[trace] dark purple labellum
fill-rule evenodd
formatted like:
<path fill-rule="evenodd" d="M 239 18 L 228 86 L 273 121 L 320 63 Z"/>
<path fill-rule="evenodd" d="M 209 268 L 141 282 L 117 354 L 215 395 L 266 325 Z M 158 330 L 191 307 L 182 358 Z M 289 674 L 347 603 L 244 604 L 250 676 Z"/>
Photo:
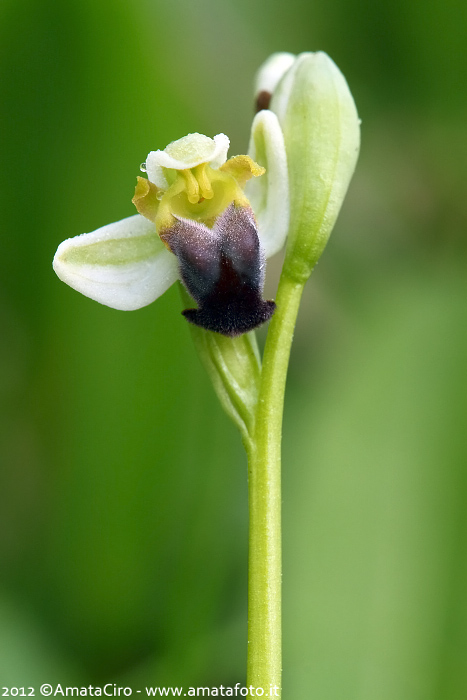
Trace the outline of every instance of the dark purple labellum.
<path fill-rule="evenodd" d="M 264 282 L 265 259 L 259 242 L 254 215 L 249 207 L 237 207 L 232 203 L 217 219 L 213 229 L 191 220 L 178 218 L 176 224 L 161 236 L 178 259 L 181 278 L 187 289 L 198 305 L 198 309 L 186 309 L 182 313 L 190 322 L 203 328 L 233 337 L 252 330 L 271 318 L 275 308 L 275 302 L 263 300 L 261 295 Z"/>

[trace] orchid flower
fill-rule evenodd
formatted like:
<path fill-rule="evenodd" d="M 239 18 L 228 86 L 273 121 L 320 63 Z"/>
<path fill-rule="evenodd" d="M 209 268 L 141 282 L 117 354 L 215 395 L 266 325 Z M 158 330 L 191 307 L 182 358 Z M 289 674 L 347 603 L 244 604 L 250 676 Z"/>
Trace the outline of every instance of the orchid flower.
<path fill-rule="evenodd" d="M 101 303 L 117 309 L 132 310 L 152 303 L 179 278 L 198 306 L 182 312 L 192 325 L 194 343 L 222 405 L 240 430 L 248 458 L 249 504 L 249 593 L 247 685 L 281 692 L 281 441 L 284 394 L 292 338 L 303 289 L 328 240 L 341 207 L 359 155 L 360 125 L 355 104 L 344 76 L 326 53 L 318 52 L 298 55 L 275 53 L 261 66 L 256 79 L 256 100 L 259 111 L 253 121 L 248 154 L 227 158 L 229 139 L 222 133 L 212 139 L 195 132 L 168 145 L 165 149 L 150 152 L 142 168 L 148 178 L 138 177 L 133 201 L 139 214 L 62 242 L 55 255 L 54 268 L 58 276 L 76 290 Z M 262 299 L 266 259 L 281 249 L 287 237 L 287 248 L 275 302 Z M 261 361 L 252 330 L 272 317 Z"/>
<path fill-rule="evenodd" d="M 275 308 L 274 302 L 261 299 L 265 270 L 265 259 L 282 248 L 287 235 L 289 219 L 288 173 L 284 141 L 278 119 L 272 111 L 262 110 L 254 119 L 251 132 L 250 151 L 254 158 L 244 154 L 227 159 L 229 138 L 221 133 L 212 139 L 198 133 L 190 134 L 170 144 L 163 150 L 151 151 L 141 169 L 146 172 L 147 178 L 138 177 L 133 201 L 139 213 L 86 234 L 65 240 L 57 249 L 53 264 L 59 278 L 84 295 L 115 309 L 134 310 L 150 304 L 180 278 L 198 305 L 198 309 L 186 309 L 183 314 L 192 323 L 228 336 L 234 336 L 251 330 L 270 318 Z"/>

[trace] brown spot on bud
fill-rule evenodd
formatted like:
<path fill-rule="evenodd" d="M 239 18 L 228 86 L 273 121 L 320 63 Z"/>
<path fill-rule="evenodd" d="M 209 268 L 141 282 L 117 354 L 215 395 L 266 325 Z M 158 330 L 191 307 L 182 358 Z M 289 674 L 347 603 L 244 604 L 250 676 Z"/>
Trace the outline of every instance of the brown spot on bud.
<path fill-rule="evenodd" d="M 269 108 L 270 102 L 273 94 L 267 91 L 263 90 L 257 95 L 256 100 L 256 112 Z"/>

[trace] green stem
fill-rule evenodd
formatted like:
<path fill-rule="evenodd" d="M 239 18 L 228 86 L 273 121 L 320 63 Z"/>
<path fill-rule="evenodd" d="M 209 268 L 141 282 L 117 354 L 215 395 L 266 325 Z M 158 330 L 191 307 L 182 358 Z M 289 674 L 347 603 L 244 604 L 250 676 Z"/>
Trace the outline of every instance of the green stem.
<path fill-rule="evenodd" d="M 276 298 L 277 308 L 270 324 L 264 354 L 260 388 L 253 437 L 248 453 L 249 475 L 249 562 L 247 686 L 262 687 L 265 695 L 280 697 L 281 689 L 281 442 L 283 407 L 287 371 L 296 318 L 304 285 L 295 281 L 283 271 Z"/>

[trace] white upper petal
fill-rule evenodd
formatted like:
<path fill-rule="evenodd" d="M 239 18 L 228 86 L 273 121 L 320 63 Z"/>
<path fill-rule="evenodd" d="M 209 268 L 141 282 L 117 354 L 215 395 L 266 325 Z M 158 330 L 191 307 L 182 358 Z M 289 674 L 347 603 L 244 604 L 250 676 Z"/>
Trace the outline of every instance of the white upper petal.
<path fill-rule="evenodd" d="M 217 169 L 226 161 L 229 144 L 229 138 L 224 134 L 218 134 L 212 139 L 201 134 L 195 133 L 186 136 L 170 144 L 163 150 L 151 151 L 146 160 L 146 170 L 149 180 L 159 187 L 166 189 L 168 185 L 162 168 L 168 168 L 178 170 L 190 169 L 204 163 L 209 163 L 212 167 Z"/>
<path fill-rule="evenodd" d="M 296 58 L 292 53 L 280 52 L 271 55 L 261 66 L 256 75 L 254 87 L 255 87 L 255 96 L 264 91 L 272 94 L 282 77 L 293 64 Z"/>
<path fill-rule="evenodd" d="M 76 290 L 102 304 L 121 310 L 133 310 L 148 305 L 165 292 L 178 277 L 177 259 L 165 247 L 156 232 L 154 224 L 138 214 L 100 228 L 93 232 L 68 239 L 61 243 L 56 252 L 53 263 L 54 270 L 60 279 Z"/>
<path fill-rule="evenodd" d="M 253 160 L 266 169 L 266 173 L 260 177 L 252 179 L 246 183 L 245 192 L 251 204 L 257 218 L 259 235 L 266 257 L 272 256 L 282 248 L 285 242 L 288 232 L 290 212 L 287 160 L 282 130 L 275 114 L 268 110 L 263 110 L 258 113 L 253 121 L 249 149 L 249 154 Z"/>

